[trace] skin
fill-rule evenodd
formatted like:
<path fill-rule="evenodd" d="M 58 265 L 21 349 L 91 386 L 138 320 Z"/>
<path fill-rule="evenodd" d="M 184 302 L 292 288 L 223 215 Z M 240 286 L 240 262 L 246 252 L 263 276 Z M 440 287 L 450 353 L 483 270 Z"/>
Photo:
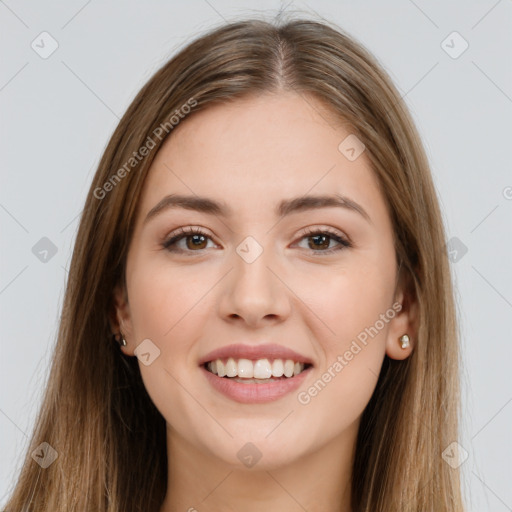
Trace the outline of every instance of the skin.
<path fill-rule="evenodd" d="M 351 162 L 337 148 L 350 132 L 327 120 L 325 108 L 314 98 L 283 92 L 248 98 L 195 113 L 180 124 L 158 152 L 145 183 L 127 259 L 127 291 L 117 287 L 114 294 L 116 316 L 113 329 L 121 330 L 128 344 L 122 351 L 131 357 L 142 340 L 150 339 L 161 353 L 150 365 L 138 364 L 148 393 L 166 421 L 169 468 L 167 496 L 159 512 L 188 511 L 350 511 L 350 478 L 360 417 L 373 393 L 385 354 L 394 359 L 406 359 L 413 349 L 417 315 L 414 301 L 397 313 L 306 406 L 297 400 L 298 392 L 306 390 L 348 349 L 359 334 L 404 297 L 402 281 L 398 283 L 391 220 L 365 153 Z M 198 366 L 200 356 L 230 343 L 279 343 L 311 358 L 315 366 L 299 390 L 264 404 L 241 404 L 220 394 L 208 383 Z M 310 194 L 331 194 L 335 192 L 349 197 L 364 207 L 372 222 L 353 210 L 332 207 L 296 212 L 279 219 L 273 209 L 282 200 Z M 180 208 L 168 209 L 143 224 L 146 215 L 167 193 L 202 195 L 228 204 L 236 214 L 227 218 Z M 354 246 L 326 254 L 319 251 L 340 246 L 335 240 L 323 243 L 304 233 L 306 227 L 333 230 L 351 241 Z M 180 227 L 199 227 L 208 237 L 200 243 L 191 236 L 176 243 L 182 252 L 170 252 L 161 245 Z M 250 234 L 263 247 L 263 253 L 250 265 L 237 254 L 236 247 Z M 263 456 L 251 469 L 243 465 L 236 454 L 247 442 L 252 442 Z M 412 346 L 402 350 L 398 338 L 408 332 Z"/>

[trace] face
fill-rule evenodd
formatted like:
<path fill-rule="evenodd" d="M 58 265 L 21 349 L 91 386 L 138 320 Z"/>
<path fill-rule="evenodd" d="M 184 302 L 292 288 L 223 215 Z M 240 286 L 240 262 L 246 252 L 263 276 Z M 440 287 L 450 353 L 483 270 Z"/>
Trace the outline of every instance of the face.
<path fill-rule="evenodd" d="M 263 454 L 259 466 L 271 468 L 291 462 L 353 435 L 362 413 L 373 392 L 385 354 L 398 360 L 409 356 L 411 348 L 402 350 L 397 339 L 410 330 L 410 314 L 396 306 L 403 297 L 397 278 L 392 226 L 387 208 L 364 151 L 358 158 L 337 148 L 351 132 L 326 121 L 325 109 L 314 99 L 286 93 L 248 98 L 195 113 L 178 126 L 157 154 L 145 182 L 127 260 L 127 302 L 123 290 L 116 289 L 115 298 L 118 325 L 128 343 L 123 352 L 138 356 L 141 374 L 150 397 L 167 422 L 171 442 L 237 466 L 242 466 L 239 449 L 257 452 L 250 442 Z M 301 370 L 304 363 L 304 370 L 293 377 L 284 376 L 261 382 L 270 371 Z M 217 372 L 235 372 L 238 377 L 216 376 L 201 364 L 214 358 Z M 161 204 L 168 195 L 190 197 L 188 202 Z M 333 198 L 345 197 L 345 207 L 335 203 Z M 331 198 L 330 202 L 308 199 L 313 196 Z M 251 370 L 257 374 L 257 382 L 250 379 Z"/>

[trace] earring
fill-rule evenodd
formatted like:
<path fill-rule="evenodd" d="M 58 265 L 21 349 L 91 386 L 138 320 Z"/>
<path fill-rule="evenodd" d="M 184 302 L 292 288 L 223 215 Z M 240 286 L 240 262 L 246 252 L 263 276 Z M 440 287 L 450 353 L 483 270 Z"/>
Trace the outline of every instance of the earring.
<path fill-rule="evenodd" d="M 410 339 L 408 335 L 406 333 L 399 338 L 399 340 L 401 344 L 401 348 L 404 349 L 410 346 Z"/>
<path fill-rule="evenodd" d="M 117 342 L 121 348 L 121 346 L 126 346 L 127 344 L 127 343 L 123 336 L 121 332 L 117 333 L 119 334 L 113 334 L 113 340 Z"/>

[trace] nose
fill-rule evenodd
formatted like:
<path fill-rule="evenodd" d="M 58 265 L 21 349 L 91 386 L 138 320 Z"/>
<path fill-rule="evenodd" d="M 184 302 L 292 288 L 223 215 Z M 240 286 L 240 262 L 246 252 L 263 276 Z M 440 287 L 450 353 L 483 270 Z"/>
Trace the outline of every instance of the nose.
<path fill-rule="evenodd" d="M 223 281 L 224 285 L 221 291 L 221 298 L 219 302 L 219 314 L 228 322 L 239 322 L 253 328 L 262 327 L 271 323 L 279 323 L 283 321 L 289 316 L 291 308 L 290 292 L 286 286 L 275 261 L 271 256 L 269 249 L 265 249 L 256 260 L 249 262 L 235 253 L 232 261 L 234 268 Z"/>

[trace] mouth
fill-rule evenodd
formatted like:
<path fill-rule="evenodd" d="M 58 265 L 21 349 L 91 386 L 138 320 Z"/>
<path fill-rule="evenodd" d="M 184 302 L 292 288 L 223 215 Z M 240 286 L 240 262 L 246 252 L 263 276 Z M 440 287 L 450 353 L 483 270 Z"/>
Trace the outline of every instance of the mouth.
<path fill-rule="evenodd" d="M 233 401 L 245 404 L 260 404 L 275 401 L 290 394 L 303 384 L 314 365 L 291 359 L 273 359 L 267 358 L 254 360 L 242 358 L 238 359 L 231 357 L 225 359 L 220 358 L 208 361 L 199 365 L 207 381 L 213 390 Z"/>

